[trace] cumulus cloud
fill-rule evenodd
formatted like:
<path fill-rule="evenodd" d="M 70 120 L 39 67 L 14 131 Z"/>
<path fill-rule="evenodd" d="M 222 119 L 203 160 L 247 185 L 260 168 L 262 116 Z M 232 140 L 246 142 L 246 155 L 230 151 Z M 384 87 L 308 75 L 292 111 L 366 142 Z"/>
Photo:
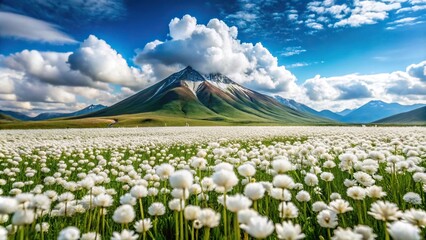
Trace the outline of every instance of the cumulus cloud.
<path fill-rule="evenodd" d="M 141 79 L 139 70 L 133 67 L 129 67 L 125 59 L 103 40 L 99 39 L 95 35 L 90 35 L 80 46 L 79 48 L 69 55 L 68 60 L 71 70 L 77 71 L 96 82 L 113 83 L 119 84 L 125 86 L 130 86 L 139 89 L 145 86 L 142 79 Z"/>
<path fill-rule="evenodd" d="M 215 19 L 211 19 L 206 25 L 198 24 L 196 18 L 186 15 L 182 19 L 175 18 L 169 23 L 170 39 L 164 42 L 158 40 L 148 43 L 137 55 L 134 60 L 138 64 L 143 68 L 151 70 L 154 77 L 161 79 L 185 66 L 189 65 L 203 73 L 214 73 L 218 72 L 227 75 L 234 80 L 244 85 L 261 91 L 272 92 L 284 92 L 288 91 L 295 86 L 295 76 L 283 66 L 278 65 L 278 60 L 260 43 L 255 44 L 242 42 L 237 38 L 238 32 L 236 27 L 230 27 L 222 21 Z"/>
<path fill-rule="evenodd" d="M 35 41 L 47 42 L 52 43 L 77 43 L 73 38 L 61 31 L 60 31 L 58 26 L 51 24 L 47 22 L 30 17 L 14 13 L 8 12 L 0 11 L 0 36 L 7 37 L 11 37 L 28 40 Z"/>
<path fill-rule="evenodd" d="M 141 89 L 150 83 L 142 80 L 150 72 L 148 68 L 144 69 L 146 73 L 142 73 L 140 69 L 129 67 L 124 59 L 104 41 L 93 36 L 89 36 L 74 52 L 45 52 L 34 50 L 25 50 L 6 56 L 0 55 L 0 100 L 0 108 L 9 108 L 3 101 L 11 101 L 10 106 L 21 109 L 37 109 L 46 103 L 46 108 L 59 110 L 68 108 L 73 111 L 82 106 L 81 102 L 92 103 L 99 103 L 110 105 L 122 99 L 137 90 Z"/>
<path fill-rule="evenodd" d="M 397 102 L 409 104 L 421 102 L 426 102 L 425 68 L 426 61 L 417 64 L 413 64 L 407 67 L 406 71 L 397 71 L 389 73 L 374 74 L 370 75 L 350 74 L 341 76 L 327 77 L 322 77 L 318 75 L 305 81 L 302 85 L 307 98 L 302 97 L 298 100 L 320 109 L 329 108 L 336 108 L 341 109 L 349 107 L 357 107 L 372 99 L 378 99 L 390 102 Z"/>
<path fill-rule="evenodd" d="M 406 72 L 411 76 L 415 78 L 417 78 L 424 82 L 426 82 L 426 61 L 423 61 L 417 64 L 413 64 L 407 67 Z"/>

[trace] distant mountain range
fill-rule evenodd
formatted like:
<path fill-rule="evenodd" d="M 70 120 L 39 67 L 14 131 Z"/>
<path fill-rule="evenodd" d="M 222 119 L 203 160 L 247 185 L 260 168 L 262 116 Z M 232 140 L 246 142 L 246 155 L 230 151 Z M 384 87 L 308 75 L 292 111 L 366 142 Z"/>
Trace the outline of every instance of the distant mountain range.
<path fill-rule="evenodd" d="M 424 107 L 418 108 L 414 110 L 411 110 L 411 111 L 398 114 L 376 121 L 376 123 L 403 124 L 424 124 L 426 121 L 426 106 Z"/>
<path fill-rule="evenodd" d="M 41 113 L 35 117 L 31 117 L 21 113 L 12 111 L 6 111 L 0 110 L 0 114 L 11 117 L 16 120 L 27 121 L 38 121 L 51 119 L 58 118 L 64 118 L 78 116 L 84 115 L 90 113 L 106 108 L 106 106 L 100 104 L 96 105 L 92 104 L 83 109 L 73 112 L 69 113 L 49 112 Z"/>
<path fill-rule="evenodd" d="M 371 123 L 379 120 L 385 118 L 398 114 L 406 112 L 426 106 L 426 104 L 403 105 L 396 103 L 388 103 L 378 100 L 374 100 L 367 103 L 358 108 L 352 110 L 346 109 L 340 112 L 334 112 L 327 110 L 317 111 L 303 104 L 290 99 L 286 99 L 279 96 L 274 97 L 281 103 L 296 110 L 309 113 L 318 116 L 345 123 Z"/>
<path fill-rule="evenodd" d="M 257 92 L 242 86 L 220 73 L 204 75 L 189 67 L 173 74 L 161 81 L 109 107 L 101 105 L 91 105 L 78 111 L 69 113 L 46 112 L 33 117 L 17 112 L 0 110 L 0 123 L 12 123 L 22 121 L 32 121 L 27 126 L 38 126 L 37 121 L 47 124 L 44 120 L 56 119 L 61 122 L 61 126 L 67 126 L 67 121 L 72 127 L 79 126 L 84 122 L 89 126 L 93 123 L 123 126 L 154 126 L 170 124 L 175 125 L 181 125 L 190 122 L 201 125 L 230 125 L 253 124 L 269 125 L 296 124 L 316 124 L 357 123 L 395 123 L 424 122 L 425 108 L 426 104 L 403 105 L 396 103 L 387 103 L 377 100 L 371 101 L 356 109 L 348 109 L 338 112 L 327 110 L 318 111 L 304 104 L 278 96 L 271 97 Z M 57 125 L 48 125 L 52 128 Z"/>
<path fill-rule="evenodd" d="M 191 119 L 195 119 L 213 121 L 221 121 L 244 124 L 251 123 L 291 123 L 296 124 L 321 123 L 326 123 L 330 121 L 305 112 L 301 112 L 280 103 L 272 97 L 262 94 L 244 87 L 236 83 L 224 75 L 220 74 L 213 74 L 203 75 L 190 67 L 188 67 L 182 70 L 122 101 L 104 109 L 84 116 L 85 117 L 100 117 L 153 112 L 157 115 L 169 115 Z"/>

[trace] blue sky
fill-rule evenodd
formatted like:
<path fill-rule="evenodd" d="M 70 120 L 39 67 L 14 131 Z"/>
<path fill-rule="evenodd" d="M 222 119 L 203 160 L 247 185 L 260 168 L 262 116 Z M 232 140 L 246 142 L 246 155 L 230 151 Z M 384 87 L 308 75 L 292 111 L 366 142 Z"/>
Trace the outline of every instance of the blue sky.
<path fill-rule="evenodd" d="M 99 102 L 110 104 L 161 79 L 184 65 L 201 63 L 198 67 L 201 72 L 221 71 L 243 85 L 271 95 L 277 94 L 298 100 L 316 108 L 337 110 L 356 107 L 372 99 L 378 99 L 408 104 L 426 101 L 425 71 L 426 47 L 426 0 L 342 1 L 282 1 L 278 0 L 198 1 L 76 0 L 69 1 L 37 0 L 22 1 L 4 0 L 0 5 L 0 82 L 7 90 L 0 91 L 0 109 L 6 108 L 28 112 L 45 110 L 66 111 L 80 108 L 89 103 Z M 220 28 L 213 28 L 221 39 L 210 34 L 210 21 L 216 18 L 220 20 Z M 233 68 L 210 62 L 219 57 L 224 57 L 220 62 L 229 61 Z M 192 45 L 197 45 L 198 56 L 191 56 Z M 186 46 L 187 53 L 177 51 L 176 46 Z M 33 96 L 27 96 L 25 89 L 35 89 Z M 233 45 L 229 49 L 219 44 L 228 41 Z M 99 54 L 87 57 L 87 48 Z M 36 64 L 53 67 L 47 70 Z M 104 58 L 105 64 L 95 62 Z M 146 49 L 151 43 L 155 49 Z"/>

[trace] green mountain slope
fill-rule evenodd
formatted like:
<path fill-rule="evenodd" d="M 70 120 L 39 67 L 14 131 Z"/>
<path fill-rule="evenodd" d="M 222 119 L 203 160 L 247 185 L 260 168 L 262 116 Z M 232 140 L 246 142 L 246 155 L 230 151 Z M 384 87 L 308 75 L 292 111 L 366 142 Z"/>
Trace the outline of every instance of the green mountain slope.
<path fill-rule="evenodd" d="M 182 117 L 190 119 L 251 123 L 298 123 L 302 124 L 311 123 L 330 123 L 330 121 L 322 118 L 316 117 L 308 113 L 302 113 L 282 105 L 273 98 L 243 87 L 225 76 L 220 74 L 212 74 L 204 76 L 191 68 L 187 67 L 150 87 L 141 91 L 134 95 L 102 110 L 83 116 L 86 117 L 99 117 L 114 116 L 126 114 L 151 113 L 160 115 Z"/>
<path fill-rule="evenodd" d="M 8 115 L 1 113 L 0 114 L 0 123 L 18 122 L 19 120 L 16 119 Z"/>

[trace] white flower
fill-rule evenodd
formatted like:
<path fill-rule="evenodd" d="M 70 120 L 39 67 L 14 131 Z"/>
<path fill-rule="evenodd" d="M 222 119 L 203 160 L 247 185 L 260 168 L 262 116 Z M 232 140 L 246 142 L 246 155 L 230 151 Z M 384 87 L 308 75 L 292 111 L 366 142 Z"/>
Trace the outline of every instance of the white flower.
<path fill-rule="evenodd" d="M 174 188 L 171 193 L 172 197 L 178 199 L 184 200 L 188 198 L 189 196 L 189 189 L 183 190 L 185 189 L 182 189 Z"/>
<path fill-rule="evenodd" d="M 113 199 L 111 195 L 103 193 L 100 194 L 93 198 L 93 201 L 94 205 L 99 207 L 106 208 L 112 206 L 113 202 Z"/>
<path fill-rule="evenodd" d="M 198 206 L 189 205 L 185 207 L 184 212 L 184 216 L 186 220 L 193 220 L 197 219 L 199 214 L 201 210 L 202 209 Z"/>
<path fill-rule="evenodd" d="M 193 176 L 191 172 L 187 170 L 177 170 L 179 171 L 175 171 L 170 177 L 169 180 L 172 187 L 172 188 L 189 189 L 193 183 Z"/>
<path fill-rule="evenodd" d="M 421 228 L 425 228 L 426 226 L 426 211 L 418 209 L 409 209 L 411 210 L 406 210 L 403 215 L 403 219 L 412 224 Z"/>
<path fill-rule="evenodd" d="M 386 193 L 382 191 L 382 187 L 374 185 L 366 188 L 367 195 L 371 198 L 378 199 L 383 197 L 387 195 Z"/>
<path fill-rule="evenodd" d="M 354 178 L 361 184 L 366 187 L 372 186 L 375 182 L 375 180 L 371 177 L 372 176 L 366 173 L 361 171 L 353 174 Z"/>
<path fill-rule="evenodd" d="M 124 229 L 121 233 L 117 232 L 113 232 L 113 237 L 112 235 L 111 240 L 134 240 L 138 239 L 138 234 L 135 234 L 134 231 L 131 231 Z"/>
<path fill-rule="evenodd" d="M 244 209 L 248 209 L 251 206 L 252 202 L 251 200 L 243 195 L 239 194 L 237 194 L 233 196 L 227 196 L 226 201 L 226 206 L 229 211 L 233 212 L 237 212 Z"/>
<path fill-rule="evenodd" d="M 366 194 L 366 190 L 363 188 L 358 186 L 354 186 L 347 189 L 347 195 L 351 198 L 355 200 L 363 200 L 365 198 Z"/>
<path fill-rule="evenodd" d="M 332 240 L 363 240 L 363 236 L 353 231 L 349 228 L 344 229 L 340 227 L 338 229 L 334 230 L 334 235 L 332 238 Z"/>
<path fill-rule="evenodd" d="M 293 189 L 294 185 L 295 184 L 293 179 L 290 176 L 281 174 L 282 175 L 276 175 L 273 179 L 273 184 L 275 187 L 287 189 Z"/>
<path fill-rule="evenodd" d="M 354 210 L 353 209 L 350 205 L 348 201 L 341 199 L 337 199 L 329 203 L 329 209 L 333 211 L 338 214 L 341 214 L 350 211 Z"/>
<path fill-rule="evenodd" d="M 173 199 L 169 201 L 168 205 L 171 210 L 176 211 L 182 211 L 185 206 L 185 205 L 184 201 L 182 201 L 179 199 Z"/>
<path fill-rule="evenodd" d="M 298 214 L 298 210 L 296 206 L 291 202 L 281 202 L 278 207 L 279 213 L 280 213 L 280 217 L 285 219 L 290 218 L 297 218 Z"/>
<path fill-rule="evenodd" d="M 330 200 L 332 200 L 341 199 L 341 195 L 338 193 L 334 192 L 330 194 Z"/>
<path fill-rule="evenodd" d="M 82 234 L 81 239 L 79 240 L 101 240 L 102 238 L 100 234 L 95 232 L 90 232 Z"/>
<path fill-rule="evenodd" d="M 240 224 L 248 224 L 251 218 L 259 215 L 258 212 L 252 209 L 245 209 L 238 212 L 238 220 Z"/>
<path fill-rule="evenodd" d="M 16 211 L 18 207 L 18 203 L 16 199 L 9 197 L 0 197 L 0 214 L 8 214 L 12 213 Z"/>
<path fill-rule="evenodd" d="M 213 228 L 219 225 L 220 219 L 220 214 L 209 208 L 204 208 L 206 209 L 202 209 L 199 214 L 198 219 L 202 225 L 209 228 Z"/>
<path fill-rule="evenodd" d="M 274 230 L 274 226 L 272 222 L 266 217 L 259 216 L 255 216 L 255 217 L 250 218 L 248 224 L 242 224 L 241 223 L 240 228 L 244 230 L 250 235 L 255 238 L 261 239 L 264 238 L 268 237 Z"/>
<path fill-rule="evenodd" d="M 309 173 L 308 172 L 304 178 L 304 181 L 306 185 L 311 186 L 315 186 L 317 185 L 319 180 L 318 181 L 318 177 L 315 174 Z"/>
<path fill-rule="evenodd" d="M 129 193 L 127 193 L 123 195 L 120 198 L 120 203 L 121 205 L 128 204 L 134 206 L 132 205 L 136 205 L 136 198 L 135 198 Z"/>
<path fill-rule="evenodd" d="M 275 199 L 283 201 L 290 201 L 292 197 L 291 193 L 287 189 L 277 188 L 273 188 L 270 193 L 270 196 Z"/>
<path fill-rule="evenodd" d="M 238 167 L 238 173 L 242 176 L 247 177 L 251 177 L 255 175 L 256 171 L 256 170 L 253 165 L 249 164 L 245 163 L 247 164 L 244 164 Z"/>
<path fill-rule="evenodd" d="M 315 212 L 319 212 L 323 210 L 328 209 L 328 208 L 327 204 L 322 201 L 318 201 L 312 204 L 312 210 Z"/>
<path fill-rule="evenodd" d="M 400 221 L 396 221 L 388 225 L 388 229 L 389 233 L 394 240 L 420 240 L 420 232 L 418 228 L 408 223 Z"/>
<path fill-rule="evenodd" d="M 293 166 L 291 162 L 286 159 L 276 159 L 278 160 L 273 160 L 271 164 L 273 169 L 279 174 L 285 173 L 289 171 L 293 170 Z"/>
<path fill-rule="evenodd" d="M 152 216 L 160 216 L 165 214 L 165 207 L 162 203 L 158 202 L 153 202 L 148 208 L 148 213 Z"/>
<path fill-rule="evenodd" d="M 394 221 L 399 219 L 402 215 L 401 211 L 400 211 L 395 203 L 391 203 L 387 201 L 377 201 L 372 204 L 370 209 L 371 210 L 367 213 L 375 218 L 375 219 L 383 221 Z"/>
<path fill-rule="evenodd" d="M 113 220 L 117 223 L 123 224 L 127 224 L 133 221 L 135 217 L 135 212 L 132 206 L 130 205 L 125 204 L 118 207 L 114 212 L 113 216 Z"/>
<path fill-rule="evenodd" d="M 374 234 L 373 229 L 371 227 L 363 225 L 359 225 L 354 228 L 354 232 L 359 234 L 362 235 L 362 239 L 365 240 L 374 240 L 377 236 L 378 235 Z"/>
<path fill-rule="evenodd" d="M 338 219 L 336 213 L 330 210 L 324 210 L 320 212 L 317 217 L 317 221 L 321 227 L 328 228 L 335 228 L 338 224 Z"/>
<path fill-rule="evenodd" d="M 322 172 L 320 175 L 320 177 L 323 181 L 330 182 L 334 180 L 334 175 L 332 173 L 328 172 Z"/>
<path fill-rule="evenodd" d="M 420 205 L 422 202 L 422 200 L 419 194 L 417 193 L 411 192 L 406 193 L 403 197 L 403 200 L 408 203 L 415 205 Z"/>
<path fill-rule="evenodd" d="M 299 191 L 296 196 L 296 200 L 300 202 L 307 202 L 311 200 L 310 194 L 306 191 L 302 190 L 303 191 Z"/>
<path fill-rule="evenodd" d="M 32 223 L 35 219 L 35 215 L 33 210 L 29 209 L 24 210 L 20 209 L 14 212 L 12 219 L 12 224 L 20 226 L 21 225 L 27 225 Z"/>
<path fill-rule="evenodd" d="M 6 240 L 7 238 L 8 232 L 4 227 L 0 226 L 0 239 L 2 240 Z"/>
<path fill-rule="evenodd" d="M 33 208 L 39 209 L 42 210 L 49 210 L 50 208 L 51 203 L 50 199 L 46 196 L 41 194 L 36 194 L 31 200 L 31 204 L 29 205 Z"/>
<path fill-rule="evenodd" d="M 142 185 L 136 185 L 132 187 L 130 191 L 130 194 L 137 199 L 140 199 L 146 197 L 148 195 L 148 191 L 146 187 Z"/>
<path fill-rule="evenodd" d="M 275 229 L 277 233 L 278 239 L 289 240 L 296 240 L 305 238 L 305 234 L 303 234 L 301 229 L 300 225 L 296 224 L 294 224 L 290 221 L 285 222 L 285 221 L 280 224 L 275 224 Z"/>
<path fill-rule="evenodd" d="M 48 232 L 50 226 L 49 223 L 45 222 L 43 222 L 40 224 L 41 223 L 36 224 L 35 228 L 37 232 Z"/>
<path fill-rule="evenodd" d="M 145 219 L 137 221 L 134 225 L 136 232 L 141 233 L 149 231 L 152 227 L 151 219 L 147 218 L 145 218 Z"/>
<path fill-rule="evenodd" d="M 245 186 L 244 193 L 245 195 L 252 200 L 257 200 L 263 198 L 265 191 L 265 189 L 261 183 L 249 183 Z"/>
<path fill-rule="evenodd" d="M 225 192 L 229 191 L 230 190 L 236 185 L 238 184 L 238 179 L 234 172 L 232 171 L 225 170 L 221 169 L 223 170 L 216 171 L 212 176 L 213 181 L 216 185 L 224 188 Z"/>
<path fill-rule="evenodd" d="M 172 165 L 165 163 L 162 164 L 156 168 L 156 174 L 163 180 L 168 179 L 170 175 L 172 175 L 174 171 L 174 167 Z"/>
<path fill-rule="evenodd" d="M 80 232 L 78 228 L 70 226 L 71 227 L 67 227 L 61 230 L 58 237 L 58 240 L 78 240 L 80 237 Z"/>

